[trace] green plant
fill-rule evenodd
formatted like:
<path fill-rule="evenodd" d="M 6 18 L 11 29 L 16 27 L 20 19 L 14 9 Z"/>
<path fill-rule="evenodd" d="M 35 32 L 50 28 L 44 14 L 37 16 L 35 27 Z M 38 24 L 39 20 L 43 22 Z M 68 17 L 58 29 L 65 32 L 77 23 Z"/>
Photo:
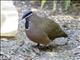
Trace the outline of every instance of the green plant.
<path fill-rule="evenodd" d="M 46 0 L 40 0 L 41 4 L 41 10 L 46 2 Z"/>
<path fill-rule="evenodd" d="M 66 11 L 70 5 L 71 1 L 72 0 L 64 0 L 64 5 Z"/>

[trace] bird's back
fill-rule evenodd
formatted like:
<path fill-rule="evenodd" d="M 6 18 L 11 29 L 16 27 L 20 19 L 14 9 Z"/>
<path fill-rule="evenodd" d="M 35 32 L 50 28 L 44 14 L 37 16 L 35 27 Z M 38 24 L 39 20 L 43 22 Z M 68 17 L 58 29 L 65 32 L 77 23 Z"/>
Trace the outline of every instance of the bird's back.
<path fill-rule="evenodd" d="M 36 24 L 34 25 L 40 28 L 40 29 L 46 33 L 48 37 L 52 40 L 58 37 L 66 37 L 68 35 L 66 33 L 62 31 L 61 27 L 58 25 L 60 24 L 58 24 L 52 20 L 45 17 L 42 17 L 42 18 L 38 16 L 35 14 L 32 15 L 32 20 L 33 24 Z"/>

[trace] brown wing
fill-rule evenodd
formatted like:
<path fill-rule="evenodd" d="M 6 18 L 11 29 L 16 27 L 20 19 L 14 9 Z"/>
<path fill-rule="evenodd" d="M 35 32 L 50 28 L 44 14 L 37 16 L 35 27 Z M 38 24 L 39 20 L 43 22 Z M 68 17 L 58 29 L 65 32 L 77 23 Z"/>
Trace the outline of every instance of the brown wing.
<path fill-rule="evenodd" d="M 33 24 L 34 23 L 36 27 L 40 27 L 38 28 L 45 32 L 48 37 L 53 40 L 54 39 L 58 37 L 62 37 L 66 35 L 62 30 L 59 25 L 60 24 L 58 24 L 52 20 L 44 17 L 42 18 L 38 16 L 35 14 L 33 14 L 32 19 Z"/>
<path fill-rule="evenodd" d="M 41 28 L 45 31 L 43 32 L 47 32 L 46 33 L 51 40 L 52 38 L 52 40 L 58 37 L 59 37 L 59 35 L 63 32 L 59 25 L 55 22 L 51 20 L 46 19 L 46 22 L 45 20 L 41 26 Z M 44 22 L 45 22 L 45 23 L 44 24 Z"/>

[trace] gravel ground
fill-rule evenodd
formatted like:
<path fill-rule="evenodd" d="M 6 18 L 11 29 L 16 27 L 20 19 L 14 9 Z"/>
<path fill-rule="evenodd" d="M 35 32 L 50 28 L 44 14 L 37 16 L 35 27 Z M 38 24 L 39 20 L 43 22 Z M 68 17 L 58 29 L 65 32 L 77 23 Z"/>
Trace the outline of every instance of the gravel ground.
<path fill-rule="evenodd" d="M 63 38 L 58 38 L 54 40 L 51 44 L 53 44 L 55 46 L 52 51 L 42 51 L 36 48 L 32 47 L 32 46 L 37 44 L 31 41 L 26 37 L 24 25 L 25 21 L 24 20 L 20 20 L 22 15 L 20 12 L 19 17 L 20 15 L 19 24 L 19 28 L 17 34 L 17 40 L 15 40 L 9 39 L 11 40 L 4 39 L 0 40 L 1 44 L 0 60 L 80 60 L 80 17 L 74 18 L 73 17 L 68 15 L 63 15 L 51 16 L 48 18 L 52 19 L 58 23 L 59 23 L 59 24 L 62 28 L 68 35 L 68 38 L 65 38 L 61 37 Z M 25 8 L 20 11 L 24 11 L 26 7 Z M 20 8 L 18 5 L 16 6 Z M 42 15 L 43 15 L 42 11 L 41 14 Z"/>

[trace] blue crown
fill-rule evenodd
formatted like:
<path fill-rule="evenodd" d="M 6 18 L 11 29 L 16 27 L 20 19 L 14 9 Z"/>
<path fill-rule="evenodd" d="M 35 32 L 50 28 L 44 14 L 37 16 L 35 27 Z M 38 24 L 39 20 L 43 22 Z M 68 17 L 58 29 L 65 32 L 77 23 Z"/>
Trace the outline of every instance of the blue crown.
<path fill-rule="evenodd" d="M 22 19 L 27 18 L 32 15 L 32 11 L 31 11 L 27 13 L 24 13 L 23 17 L 22 18 Z"/>

